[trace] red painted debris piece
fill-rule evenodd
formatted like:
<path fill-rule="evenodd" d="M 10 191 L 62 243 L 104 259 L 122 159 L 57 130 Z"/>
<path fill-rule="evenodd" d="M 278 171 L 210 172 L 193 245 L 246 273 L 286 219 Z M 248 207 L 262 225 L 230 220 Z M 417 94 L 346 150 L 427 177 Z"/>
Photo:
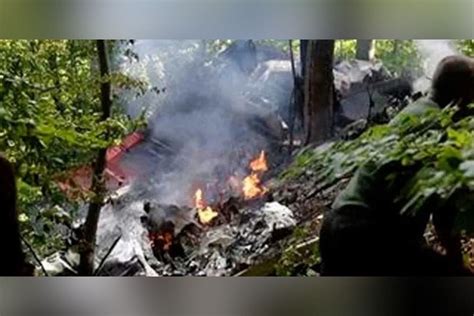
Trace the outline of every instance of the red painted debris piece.
<path fill-rule="evenodd" d="M 106 159 L 107 163 L 115 162 L 119 160 L 122 155 L 130 149 L 141 142 L 144 138 L 143 134 L 140 132 L 135 132 L 126 136 L 122 141 L 120 145 L 108 148 L 107 150 Z"/>
<path fill-rule="evenodd" d="M 120 167 L 119 162 L 122 156 L 132 148 L 142 142 L 144 138 L 143 133 L 137 131 L 126 136 L 122 141 L 120 145 L 111 147 L 107 149 L 106 158 L 106 166 L 105 173 L 107 190 L 115 190 L 127 183 L 133 175 L 128 173 Z M 92 181 L 92 168 L 89 166 L 83 166 L 70 171 L 67 179 L 58 181 L 59 188 L 70 196 L 74 196 L 74 190 L 87 191 L 91 187 Z"/>

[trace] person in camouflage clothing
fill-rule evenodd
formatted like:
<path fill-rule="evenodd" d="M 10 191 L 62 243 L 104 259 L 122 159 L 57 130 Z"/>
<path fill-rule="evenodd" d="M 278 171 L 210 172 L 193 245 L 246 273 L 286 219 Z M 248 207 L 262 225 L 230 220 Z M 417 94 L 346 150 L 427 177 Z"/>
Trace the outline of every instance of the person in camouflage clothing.
<path fill-rule="evenodd" d="M 411 179 L 419 167 L 402 167 L 398 162 L 384 163 L 371 161 L 359 168 L 347 186 L 338 196 L 324 218 L 320 233 L 321 275 L 457 275 L 467 273 L 462 264 L 462 258 L 460 250 L 459 239 L 451 235 L 449 227 L 454 219 L 445 215 L 454 213 L 443 210 L 432 211 L 433 205 L 417 213 L 417 216 L 404 216 L 400 214 L 402 204 L 395 199 L 401 187 Z M 450 56 L 443 59 L 438 65 L 432 80 L 431 90 L 428 97 L 420 99 L 406 107 L 389 124 L 399 124 L 405 115 L 420 116 L 426 115 L 429 111 L 438 111 L 454 102 L 459 107 L 458 116 L 462 117 L 470 114 L 467 105 L 474 102 L 474 59 L 462 56 Z M 441 214 L 433 219 L 439 239 L 448 252 L 448 256 L 442 256 L 426 246 L 423 234 L 430 217 L 430 213 Z M 387 175 L 396 172 L 398 181 L 387 182 Z"/>

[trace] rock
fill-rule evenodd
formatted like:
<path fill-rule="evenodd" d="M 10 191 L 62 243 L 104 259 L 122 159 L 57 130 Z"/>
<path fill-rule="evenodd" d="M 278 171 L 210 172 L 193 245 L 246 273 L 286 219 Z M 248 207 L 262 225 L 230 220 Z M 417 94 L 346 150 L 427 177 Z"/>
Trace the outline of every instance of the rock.
<path fill-rule="evenodd" d="M 382 63 L 378 62 L 358 60 L 345 60 L 335 65 L 334 69 L 334 73 L 336 89 L 340 90 L 343 96 L 345 96 L 344 91 L 348 87 L 350 88 L 355 85 L 365 82 L 375 82 L 390 79 L 390 73 L 384 68 Z"/>
<path fill-rule="evenodd" d="M 365 118 L 370 114 L 371 118 L 375 117 L 379 119 L 384 116 L 384 112 L 391 99 L 397 99 L 399 103 L 404 103 L 404 99 L 412 94 L 413 90 L 409 78 L 393 78 L 380 62 L 376 62 L 357 60 L 339 62 L 334 68 L 335 86 L 340 98 L 340 107 L 336 113 L 337 125 L 342 127 L 353 121 Z M 369 110 L 371 103 L 373 107 Z"/>
<path fill-rule="evenodd" d="M 265 203 L 261 210 L 263 213 L 266 224 L 274 229 L 281 229 L 285 228 L 294 227 L 296 224 L 293 213 L 289 208 L 277 202 L 269 202 Z"/>

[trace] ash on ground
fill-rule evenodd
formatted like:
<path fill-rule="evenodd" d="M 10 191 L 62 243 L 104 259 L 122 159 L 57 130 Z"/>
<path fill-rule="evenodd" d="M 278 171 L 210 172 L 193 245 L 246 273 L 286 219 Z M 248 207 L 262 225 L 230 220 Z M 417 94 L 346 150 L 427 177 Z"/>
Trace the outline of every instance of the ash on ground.
<path fill-rule="evenodd" d="M 211 226 L 199 224 L 195 216 L 197 211 L 188 207 L 180 207 L 172 205 L 162 205 L 154 201 L 126 203 L 127 197 L 123 196 L 122 207 L 110 207 L 111 213 L 104 211 L 101 225 L 99 245 L 110 244 L 117 236 L 117 227 L 121 230 L 122 238 L 107 260 L 106 266 L 115 267 L 114 275 L 121 274 L 116 268 L 135 261 L 135 275 L 161 275 L 230 276 L 267 258 L 278 251 L 277 242 L 289 234 L 296 224 L 292 211 L 278 202 L 255 201 L 250 203 L 244 203 L 236 199 L 229 199 L 220 208 L 220 215 Z M 173 237 L 166 246 L 150 239 L 153 234 L 170 233 Z M 108 216 L 112 216 L 116 219 L 114 223 Z M 103 269 L 103 273 L 107 274 L 109 269 Z M 146 204 L 147 212 L 143 209 Z"/>
<path fill-rule="evenodd" d="M 231 276 L 248 267 L 259 263 L 279 253 L 279 242 L 291 233 L 296 224 L 293 212 L 285 206 L 277 202 L 267 202 L 263 199 L 252 201 L 244 201 L 238 198 L 232 198 L 219 206 L 220 215 L 210 225 L 203 225 L 196 220 L 196 209 L 160 204 L 156 201 L 140 199 L 140 195 L 130 190 L 118 198 L 112 199 L 102 209 L 98 230 L 96 261 L 96 275 L 107 276 L 178 276 L 182 275 L 205 276 Z M 49 275 L 73 275 L 78 260 L 70 260 L 78 257 L 69 252 L 43 260 Z M 151 237 L 167 232 L 173 235 L 170 244 L 165 247 L 161 244 Z"/>

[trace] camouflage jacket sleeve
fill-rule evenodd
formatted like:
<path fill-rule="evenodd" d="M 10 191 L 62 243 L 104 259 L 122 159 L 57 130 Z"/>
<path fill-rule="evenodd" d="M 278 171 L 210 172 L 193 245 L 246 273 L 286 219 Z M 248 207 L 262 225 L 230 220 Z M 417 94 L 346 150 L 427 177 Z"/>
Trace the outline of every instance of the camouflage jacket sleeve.
<path fill-rule="evenodd" d="M 382 162 L 374 161 L 365 164 L 359 168 L 345 189 L 341 192 L 332 205 L 333 210 L 337 210 L 349 208 L 360 210 L 366 214 L 376 214 L 382 216 L 391 216 L 398 217 L 403 225 L 406 234 L 420 238 L 429 219 L 429 213 L 432 209 L 432 204 L 423 205 L 417 212 L 409 212 L 402 214 L 401 211 L 407 200 L 400 197 L 401 189 L 406 185 L 416 172 L 417 166 L 403 167 L 399 161 Z"/>
<path fill-rule="evenodd" d="M 337 209 L 346 206 L 356 206 L 372 210 L 380 209 L 395 208 L 394 201 L 398 192 L 396 192 L 403 183 L 408 181 L 414 173 L 413 170 L 407 170 L 401 166 L 402 165 L 395 161 L 388 162 L 372 161 L 366 163 L 358 169 L 346 188 L 338 196 L 333 204 L 333 208 Z M 397 124 L 402 121 L 404 116 L 421 116 L 427 112 L 440 109 L 438 105 L 427 98 L 423 98 L 409 105 L 392 120 L 389 124 Z M 386 178 L 391 174 L 396 174 L 396 183 L 390 181 Z"/>
<path fill-rule="evenodd" d="M 339 209 L 345 207 L 356 207 L 375 212 L 399 212 L 405 201 L 400 201 L 396 202 L 401 189 L 414 175 L 417 171 L 419 166 L 406 167 L 401 165 L 399 161 L 369 161 L 363 165 L 358 169 L 345 189 L 341 192 L 332 205 L 333 209 Z M 409 105 L 398 115 L 394 119 L 390 124 L 396 124 L 403 119 L 403 115 L 409 115 L 420 116 L 429 111 L 441 109 L 436 104 L 428 99 L 422 99 Z"/>
<path fill-rule="evenodd" d="M 333 208 L 336 209 L 348 206 L 355 206 L 364 208 L 370 210 L 376 210 L 381 208 L 388 209 L 393 203 L 394 193 L 387 178 L 391 173 L 396 172 L 399 167 L 397 162 L 383 162 L 369 161 L 358 169 L 347 186 L 339 195 L 333 203 Z"/>

